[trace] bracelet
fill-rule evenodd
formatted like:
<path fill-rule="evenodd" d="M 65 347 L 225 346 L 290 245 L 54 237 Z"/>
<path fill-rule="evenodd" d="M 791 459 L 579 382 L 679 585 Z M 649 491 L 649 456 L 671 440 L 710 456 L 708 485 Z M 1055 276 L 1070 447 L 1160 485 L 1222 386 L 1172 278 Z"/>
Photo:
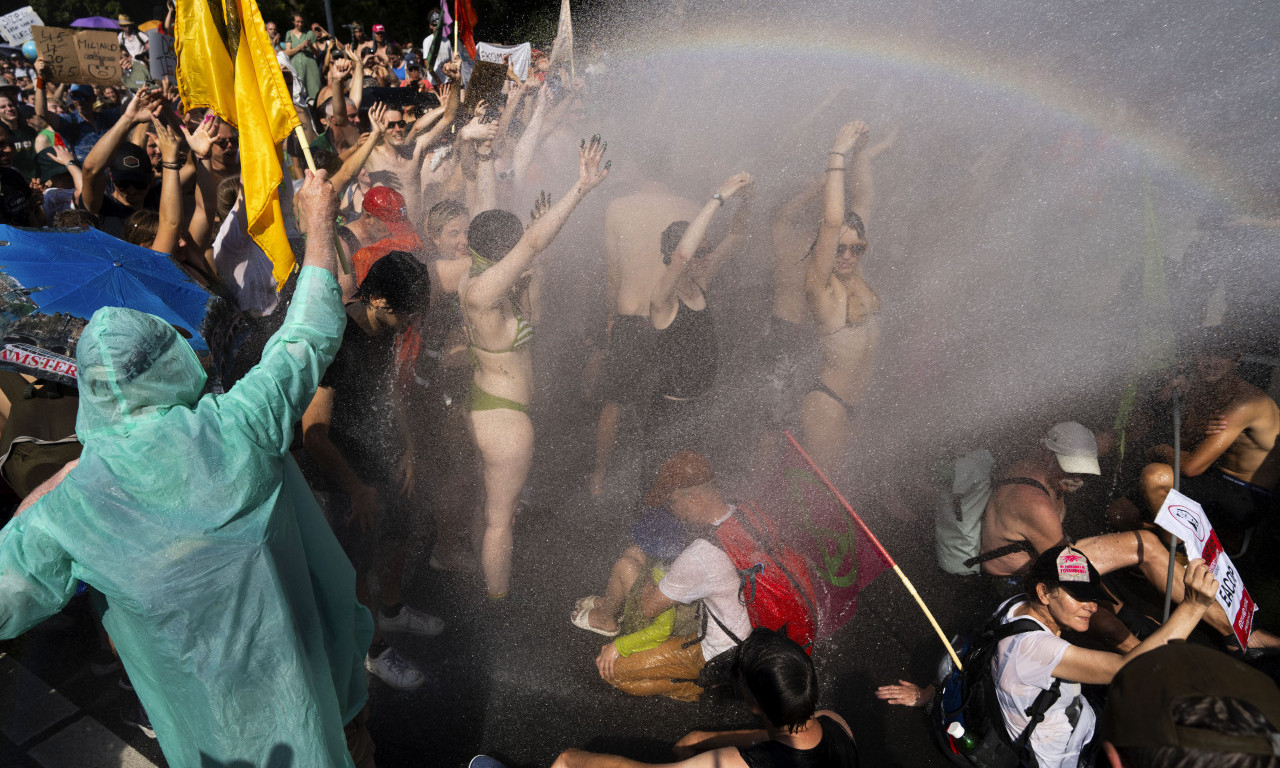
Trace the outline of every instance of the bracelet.
<path fill-rule="evenodd" d="M 36 80 L 35 87 L 38 89 L 43 89 L 45 86 L 45 81 L 43 77 L 37 77 Z"/>
<path fill-rule="evenodd" d="M 829 152 L 829 155 L 837 155 L 847 159 L 845 154 L 843 153 L 836 152 L 832 151 L 833 152 Z"/>
<path fill-rule="evenodd" d="M 492 152 L 488 153 L 489 154 L 484 154 L 476 153 L 476 157 L 481 160 L 488 160 L 492 158 L 493 154 Z"/>
<path fill-rule="evenodd" d="M 844 172 L 846 170 L 844 167 L 834 168 L 829 167 L 825 170 L 828 172 L 836 171 L 840 172 Z"/>
<path fill-rule="evenodd" d="M 179 170 L 183 167 L 183 163 L 178 162 L 162 161 L 161 165 L 165 169 L 175 170 Z"/>

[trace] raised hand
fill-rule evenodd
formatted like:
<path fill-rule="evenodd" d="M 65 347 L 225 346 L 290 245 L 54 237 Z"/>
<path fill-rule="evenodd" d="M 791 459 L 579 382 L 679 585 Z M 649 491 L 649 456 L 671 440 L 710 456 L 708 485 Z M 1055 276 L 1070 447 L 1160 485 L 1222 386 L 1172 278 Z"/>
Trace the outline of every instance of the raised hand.
<path fill-rule="evenodd" d="M 304 184 L 293 196 L 302 218 L 310 222 L 332 222 L 337 215 L 338 205 L 337 195 L 324 170 L 318 170 L 314 173 L 308 170 L 305 174 Z"/>
<path fill-rule="evenodd" d="M 497 128 L 496 124 L 484 122 L 484 114 L 482 110 L 483 101 L 477 107 L 476 113 L 472 120 L 465 125 L 459 132 L 459 139 L 465 141 L 480 142 L 491 141 L 497 136 Z"/>
<path fill-rule="evenodd" d="M 335 58 L 330 68 L 329 75 L 329 80 L 340 80 L 345 79 L 351 76 L 353 65 L 349 59 L 345 58 Z"/>
<path fill-rule="evenodd" d="M 125 116 L 134 124 L 146 122 L 152 119 L 152 110 L 157 99 L 157 92 L 153 89 L 144 88 L 139 90 L 127 106 L 125 110 Z"/>
<path fill-rule="evenodd" d="M 610 160 L 601 165 L 604 153 L 607 148 L 607 142 L 603 142 L 599 134 L 595 134 L 589 141 L 584 139 L 580 143 L 580 160 L 579 183 L 584 193 L 595 187 L 607 177 L 611 164 Z"/>
<path fill-rule="evenodd" d="M 74 160 L 74 154 L 64 145 L 55 143 L 52 147 L 54 160 L 61 165 L 66 166 Z"/>
<path fill-rule="evenodd" d="M 194 132 L 189 131 L 185 125 L 181 125 L 181 129 L 188 145 L 197 158 L 202 159 L 208 158 L 213 144 L 216 139 L 219 128 L 216 115 L 211 112 L 206 114 Z"/>
<path fill-rule="evenodd" d="M 368 112 L 370 126 L 370 130 L 369 134 L 371 139 L 376 141 L 381 139 L 387 128 L 387 122 L 385 116 L 388 109 L 386 103 L 378 102 L 371 107 Z"/>
<path fill-rule="evenodd" d="M 1210 607 L 1214 602 L 1219 589 L 1219 584 L 1205 561 L 1200 557 L 1188 563 L 1184 576 L 1184 602 L 1188 602 L 1201 609 Z"/>
<path fill-rule="evenodd" d="M 552 200 L 548 193 L 544 190 L 535 201 L 530 216 L 531 223 L 547 212 L 552 207 Z"/>
<path fill-rule="evenodd" d="M 162 161 L 170 163 L 178 161 L 181 150 L 181 143 L 177 134 L 158 117 L 153 115 L 152 122 L 158 147 L 160 148 Z"/>
<path fill-rule="evenodd" d="M 462 60 L 460 55 L 455 55 L 452 59 L 441 67 L 443 73 L 452 79 L 457 80 L 461 78 L 461 72 Z"/>
<path fill-rule="evenodd" d="M 722 199 L 726 200 L 748 189 L 753 183 L 752 177 L 747 172 L 741 172 L 727 179 L 720 187 L 718 191 Z"/>
<path fill-rule="evenodd" d="M 866 123 L 860 120 L 856 120 L 842 126 L 832 147 L 833 152 L 847 155 L 861 149 L 866 143 L 869 133 Z"/>

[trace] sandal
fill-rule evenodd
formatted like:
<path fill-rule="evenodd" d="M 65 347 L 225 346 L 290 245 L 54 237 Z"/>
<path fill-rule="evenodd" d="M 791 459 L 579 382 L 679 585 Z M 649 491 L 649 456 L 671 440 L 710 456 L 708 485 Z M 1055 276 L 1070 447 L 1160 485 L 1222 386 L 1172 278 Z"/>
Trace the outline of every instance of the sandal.
<path fill-rule="evenodd" d="M 579 600 L 571 617 L 571 623 L 576 627 L 587 630 L 606 637 L 614 637 L 618 636 L 618 630 L 604 630 L 591 625 L 589 621 L 589 613 L 595 608 L 596 596 L 590 596 Z"/>

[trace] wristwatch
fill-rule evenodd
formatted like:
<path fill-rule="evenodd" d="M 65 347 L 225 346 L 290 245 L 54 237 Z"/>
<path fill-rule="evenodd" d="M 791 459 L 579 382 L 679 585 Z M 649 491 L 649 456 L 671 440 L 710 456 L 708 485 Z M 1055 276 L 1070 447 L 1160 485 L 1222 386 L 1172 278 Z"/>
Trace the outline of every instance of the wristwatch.
<path fill-rule="evenodd" d="M 724 198 L 718 191 L 712 194 L 711 198 L 717 201 L 723 206 Z"/>

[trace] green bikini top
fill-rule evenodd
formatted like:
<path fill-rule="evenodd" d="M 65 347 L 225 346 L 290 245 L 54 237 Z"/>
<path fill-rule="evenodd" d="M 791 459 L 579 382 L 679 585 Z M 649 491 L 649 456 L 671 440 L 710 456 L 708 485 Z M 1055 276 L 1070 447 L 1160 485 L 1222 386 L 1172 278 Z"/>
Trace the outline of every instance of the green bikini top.
<path fill-rule="evenodd" d="M 511 309 L 516 321 L 516 333 L 511 343 L 507 348 L 499 349 L 489 349 L 475 343 L 471 339 L 469 325 L 467 329 L 470 350 L 478 349 L 493 354 L 498 354 L 516 351 L 533 341 L 534 326 L 524 318 L 519 309 L 517 302 L 512 297 L 511 304 Z M 497 263 L 482 256 L 473 249 L 469 249 L 473 260 L 469 276 L 475 277 Z M 473 353 L 473 363 L 475 362 Z"/>

